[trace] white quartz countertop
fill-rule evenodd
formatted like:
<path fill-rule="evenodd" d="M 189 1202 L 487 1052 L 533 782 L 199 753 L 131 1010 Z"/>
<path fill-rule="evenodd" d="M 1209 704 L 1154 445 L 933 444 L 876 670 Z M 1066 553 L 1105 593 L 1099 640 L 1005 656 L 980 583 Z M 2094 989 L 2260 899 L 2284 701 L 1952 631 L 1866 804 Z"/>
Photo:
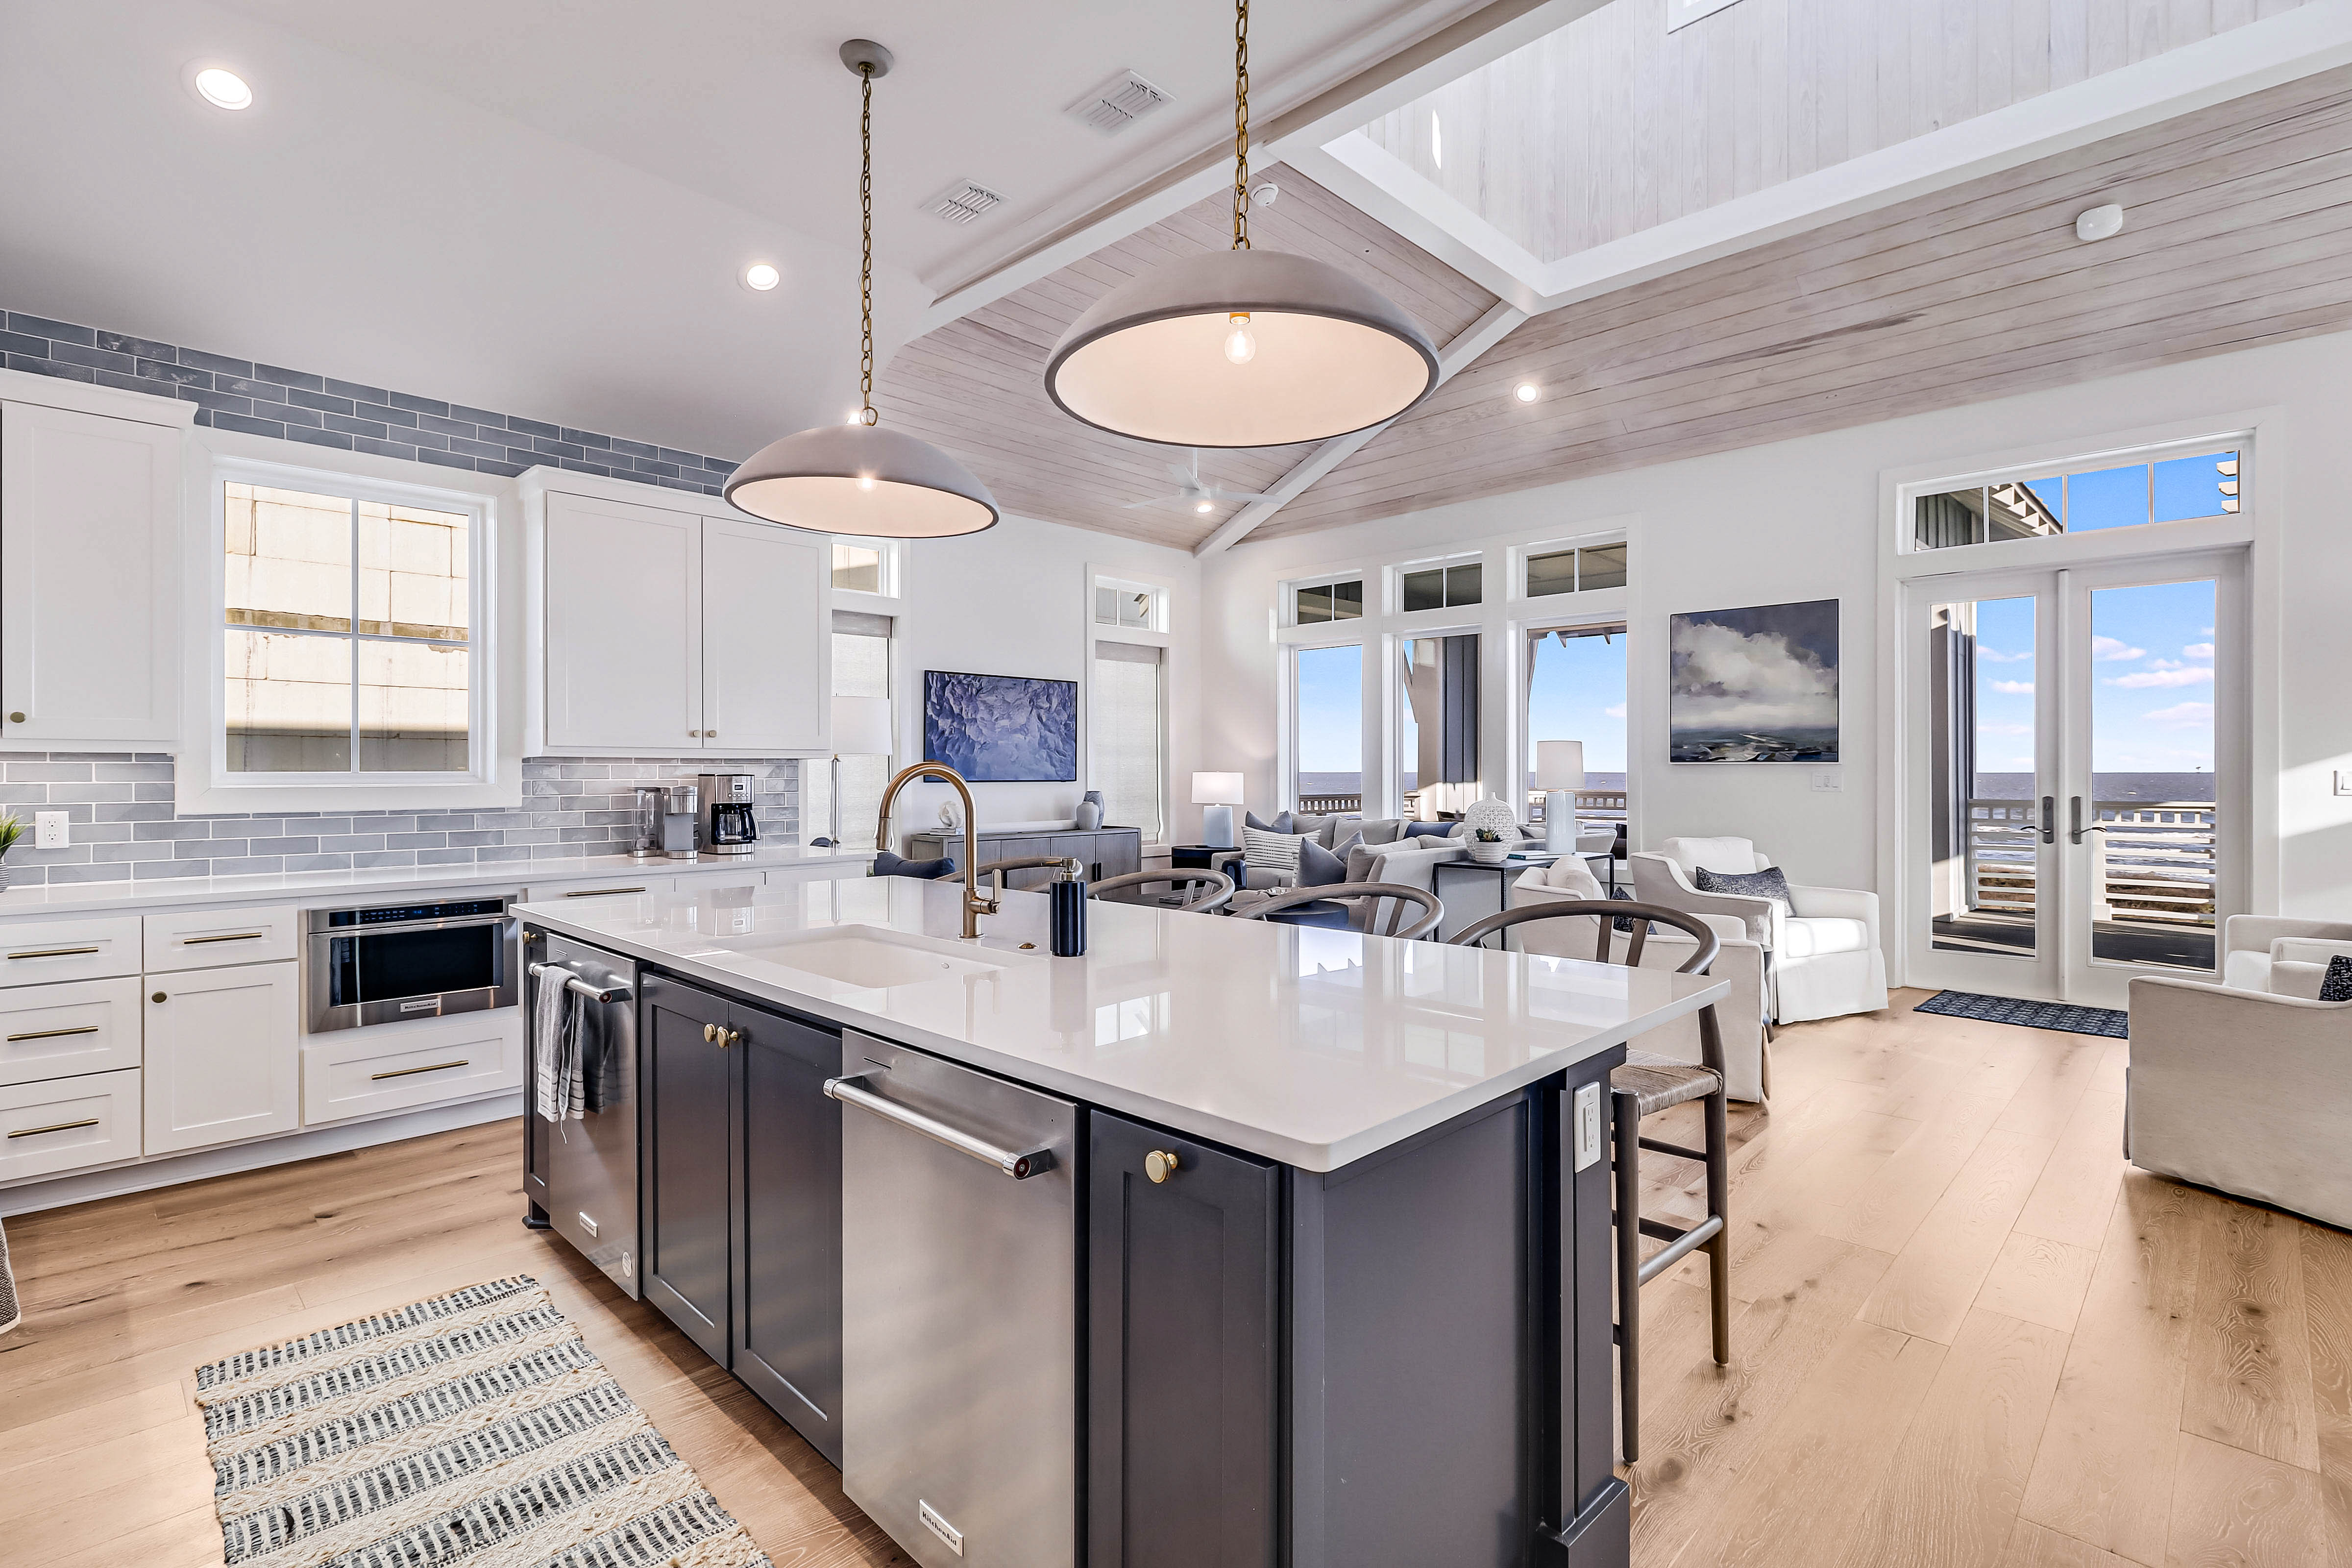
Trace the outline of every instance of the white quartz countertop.
<path fill-rule="evenodd" d="M 121 913 L 153 908 L 258 902 L 327 904 L 349 895 L 366 898 L 432 889 L 499 886 L 524 888 L 608 879 L 620 883 L 676 876 L 704 878 L 717 873 L 803 868 L 855 869 L 862 877 L 873 852 L 792 847 L 763 847 L 749 855 L 637 861 L 625 855 L 551 858 L 541 860 L 236 877 L 167 879 L 11 888 L 0 892 L 0 921 L 87 913 Z"/>
<path fill-rule="evenodd" d="M 821 877 L 747 898 L 710 891 L 521 907 L 527 924 L 554 931 L 752 1000 L 768 1002 L 1310 1171 L 1332 1171 L 1727 995 L 1723 980 L 1109 903 L 1089 904 L 1089 952 L 1067 960 L 1047 954 L 1047 898 L 1010 892 L 976 944 L 961 941 L 960 882 Z M 941 973 L 901 984 L 856 984 L 816 970 L 847 971 L 877 942 Z"/>

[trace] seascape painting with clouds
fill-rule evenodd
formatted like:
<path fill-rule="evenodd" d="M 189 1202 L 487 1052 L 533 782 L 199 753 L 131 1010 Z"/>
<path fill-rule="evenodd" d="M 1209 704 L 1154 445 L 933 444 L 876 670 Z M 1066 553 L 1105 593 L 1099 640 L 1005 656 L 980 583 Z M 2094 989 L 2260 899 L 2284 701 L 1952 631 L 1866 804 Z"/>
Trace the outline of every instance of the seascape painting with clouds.
<path fill-rule="evenodd" d="M 1672 616 L 1670 694 L 1671 762 L 1834 763 L 1839 761 L 1839 602 L 1833 599 Z"/>

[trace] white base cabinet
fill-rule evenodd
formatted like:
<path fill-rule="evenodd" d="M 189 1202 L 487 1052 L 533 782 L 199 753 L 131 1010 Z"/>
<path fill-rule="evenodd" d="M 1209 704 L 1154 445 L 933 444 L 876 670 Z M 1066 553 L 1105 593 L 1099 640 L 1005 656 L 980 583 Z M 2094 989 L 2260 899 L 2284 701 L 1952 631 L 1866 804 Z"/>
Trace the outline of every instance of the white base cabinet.
<path fill-rule="evenodd" d="M 134 976 L 96 981 L 0 988 L 0 1085 L 34 1082 L 76 1075 L 139 1068 L 142 1061 L 141 982 Z"/>
<path fill-rule="evenodd" d="M 287 961 L 152 976 L 145 1008 L 144 1152 L 150 1156 L 297 1130 L 300 1121 L 299 963 Z"/>
<path fill-rule="evenodd" d="M 134 1158 L 141 1154 L 142 1071 L 134 1068 L 0 1088 L 0 1182 L 9 1182 Z"/>
<path fill-rule="evenodd" d="M 359 1116 L 381 1114 L 459 1098 L 520 1089 L 523 1083 L 521 1008 L 510 1007 L 426 1022 L 390 1025 L 311 1037 L 302 1051 L 303 1121 L 310 1127 Z"/>

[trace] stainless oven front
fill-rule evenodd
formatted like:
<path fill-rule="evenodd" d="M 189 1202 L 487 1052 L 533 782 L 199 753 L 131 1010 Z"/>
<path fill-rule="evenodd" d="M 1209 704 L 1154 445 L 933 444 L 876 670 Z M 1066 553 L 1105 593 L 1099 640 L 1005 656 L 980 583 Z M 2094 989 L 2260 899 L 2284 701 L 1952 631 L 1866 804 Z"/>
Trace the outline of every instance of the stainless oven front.
<path fill-rule="evenodd" d="M 308 1031 L 319 1033 L 515 1005 L 520 995 L 517 921 L 509 913 L 507 898 L 421 901 L 305 912 Z"/>

